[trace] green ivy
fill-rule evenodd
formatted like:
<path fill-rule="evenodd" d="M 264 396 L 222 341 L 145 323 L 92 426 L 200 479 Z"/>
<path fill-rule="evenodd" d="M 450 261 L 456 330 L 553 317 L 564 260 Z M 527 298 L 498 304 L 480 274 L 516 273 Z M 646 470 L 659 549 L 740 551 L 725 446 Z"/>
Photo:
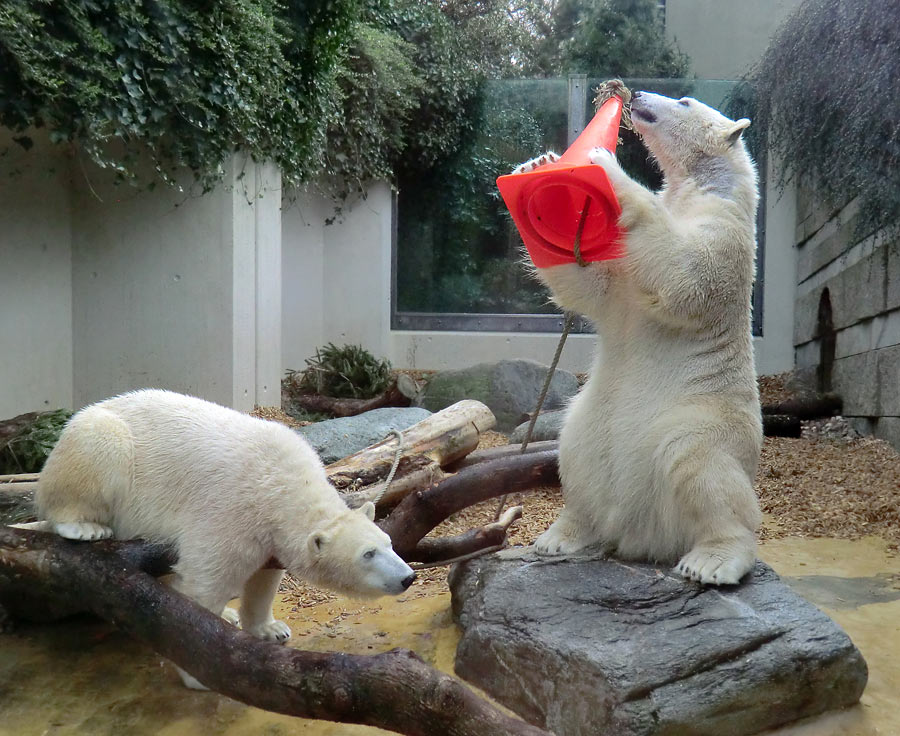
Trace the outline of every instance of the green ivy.
<path fill-rule="evenodd" d="M 743 103 L 756 105 L 753 129 L 758 139 L 767 140 L 784 167 L 784 177 L 795 175 L 833 206 L 840 206 L 858 195 L 861 204 L 857 224 L 860 237 L 882 228 L 896 232 L 900 225 L 900 99 L 896 92 L 896 81 L 900 76 L 900 4 L 878 0 L 806 0 L 780 29 L 750 79 L 750 89 L 742 90 Z"/>
<path fill-rule="evenodd" d="M 325 132 L 339 114 L 336 68 L 343 57 L 343 43 L 359 4 L 354 0 L 294 1 L 281 5 L 275 0 L 64 0 L 6 0 L 0 8 L 0 124 L 15 130 L 47 126 L 52 140 L 78 142 L 97 164 L 134 180 L 138 157 L 149 154 L 159 176 L 168 181 L 177 169 L 187 166 L 207 188 L 221 179 L 223 163 L 236 148 L 279 164 L 288 183 L 299 183 L 318 173 L 324 160 Z"/>

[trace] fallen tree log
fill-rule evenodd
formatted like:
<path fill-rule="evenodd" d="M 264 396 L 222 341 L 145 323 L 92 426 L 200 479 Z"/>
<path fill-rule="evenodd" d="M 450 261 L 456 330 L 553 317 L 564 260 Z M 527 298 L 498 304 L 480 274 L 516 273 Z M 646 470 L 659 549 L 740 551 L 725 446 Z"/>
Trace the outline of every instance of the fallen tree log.
<path fill-rule="evenodd" d="M 489 408 L 480 402 L 472 400 L 463 400 L 427 418 L 403 431 L 403 448 L 402 457 L 423 456 L 442 467 L 470 453 L 477 447 L 480 434 L 496 425 L 496 420 Z M 333 485 L 341 491 L 355 485 L 370 485 L 387 476 L 395 458 L 398 442 L 396 437 L 392 436 L 327 466 L 326 471 Z"/>
<path fill-rule="evenodd" d="M 792 415 L 802 420 L 816 419 L 838 415 L 842 412 L 842 398 L 835 394 L 826 394 L 803 399 L 792 399 L 774 404 L 762 405 L 762 415 Z"/>
<path fill-rule="evenodd" d="M 19 617 L 63 610 L 87 610 L 114 624 L 125 633 L 143 641 L 217 692 L 253 706 L 289 715 L 371 725 L 412 736 L 452 735 L 457 736 L 494 736 L 498 734 L 548 736 L 546 732 L 502 713 L 455 679 L 432 668 L 406 649 L 371 656 L 321 653 L 297 650 L 257 639 L 241 631 L 151 577 L 167 559 L 160 549 L 134 542 L 74 543 L 52 535 L 0 527 L 0 604 Z"/>
<path fill-rule="evenodd" d="M 454 472 L 479 463 L 522 454 L 522 444 L 516 443 L 475 451 L 448 466 L 447 470 Z M 559 440 L 548 440 L 529 443 L 523 454 L 530 454 L 552 450 L 558 450 Z"/>
<path fill-rule="evenodd" d="M 495 497 L 536 488 L 559 485 L 558 466 L 558 454 L 555 450 L 519 455 L 476 464 L 447 477 L 429 489 L 409 494 L 379 525 L 391 538 L 395 551 L 405 559 L 415 559 L 417 546 L 429 532 L 452 514 L 476 503 Z"/>
<path fill-rule="evenodd" d="M 763 431 L 765 436 L 774 437 L 782 437 L 797 438 L 801 437 L 802 431 L 802 426 L 801 419 L 795 415 L 766 414 L 762 416 L 763 424 Z"/>
<path fill-rule="evenodd" d="M 396 384 L 380 395 L 369 399 L 337 398 L 314 394 L 294 394 L 290 400 L 291 404 L 307 411 L 330 414 L 336 417 L 346 417 L 355 416 L 374 409 L 389 407 L 404 407 L 410 405 L 411 399 Z"/>

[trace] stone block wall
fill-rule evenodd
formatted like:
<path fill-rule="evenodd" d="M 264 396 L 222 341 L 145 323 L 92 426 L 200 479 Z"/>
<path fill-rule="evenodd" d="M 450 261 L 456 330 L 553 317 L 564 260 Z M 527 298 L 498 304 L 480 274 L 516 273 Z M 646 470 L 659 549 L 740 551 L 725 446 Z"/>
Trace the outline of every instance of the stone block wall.
<path fill-rule="evenodd" d="M 835 391 L 843 397 L 845 414 L 860 431 L 886 439 L 900 450 L 900 238 L 890 238 L 882 232 L 864 233 L 858 226 L 858 203 L 855 199 L 837 208 L 826 208 L 809 190 L 800 188 L 797 198 L 797 288 L 795 300 L 794 339 L 796 368 L 799 375 L 823 389 Z"/>

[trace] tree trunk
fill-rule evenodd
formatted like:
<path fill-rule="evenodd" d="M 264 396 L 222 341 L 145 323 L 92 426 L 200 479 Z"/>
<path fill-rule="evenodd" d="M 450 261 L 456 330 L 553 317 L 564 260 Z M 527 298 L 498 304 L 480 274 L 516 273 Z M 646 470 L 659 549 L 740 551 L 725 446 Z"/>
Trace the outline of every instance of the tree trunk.
<path fill-rule="evenodd" d="M 391 537 L 395 551 L 403 558 L 415 559 L 417 544 L 433 529 L 452 514 L 466 507 L 491 498 L 511 493 L 560 484 L 558 473 L 558 453 L 554 450 L 508 457 L 467 467 L 454 475 L 448 476 L 428 490 L 409 494 L 379 525 Z"/>
<path fill-rule="evenodd" d="M 336 398 L 324 396 L 317 394 L 296 394 L 290 398 L 291 404 L 307 411 L 330 414 L 336 417 L 346 417 L 355 416 L 374 409 L 388 407 L 405 407 L 410 405 L 411 400 L 395 385 L 380 395 L 370 399 Z"/>
<path fill-rule="evenodd" d="M 762 416 L 763 422 L 764 436 L 771 436 L 797 438 L 801 437 L 802 431 L 802 426 L 800 418 L 795 415 L 766 414 Z"/>
<path fill-rule="evenodd" d="M 490 409 L 482 403 L 472 400 L 463 400 L 433 415 L 403 431 L 403 457 L 422 455 L 442 467 L 468 454 L 477 447 L 480 433 L 492 428 L 497 423 Z M 398 443 L 397 437 L 391 436 L 382 441 L 327 466 L 326 471 L 332 483 L 340 490 L 344 490 L 358 481 L 367 486 L 387 476 L 396 454 Z"/>
<path fill-rule="evenodd" d="M 105 542 L 75 543 L 47 534 L 0 528 L 0 603 L 16 614 L 66 610 L 88 610 L 142 641 L 216 691 L 247 704 L 288 715 L 370 725 L 413 736 L 494 736 L 498 734 L 548 736 L 546 732 L 504 714 L 453 678 L 430 667 L 406 649 L 372 656 L 307 652 L 255 639 L 153 579 L 144 569 L 159 573 L 160 550 L 138 543 Z"/>
<path fill-rule="evenodd" d="M 763 415 L 793 415 L 800 419 L 805 420 L 834 416 L 840 414 L 842 410 L 842 398 L 834 394 L 826 394 L 805 399 L 792 399 L 775 404 L 763 405 L 762 410 Z"/>

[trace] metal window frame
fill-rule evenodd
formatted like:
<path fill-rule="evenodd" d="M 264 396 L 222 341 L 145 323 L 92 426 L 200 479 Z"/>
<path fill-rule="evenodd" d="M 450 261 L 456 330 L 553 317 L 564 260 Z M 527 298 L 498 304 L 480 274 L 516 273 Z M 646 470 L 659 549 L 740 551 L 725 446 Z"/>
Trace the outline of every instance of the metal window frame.
<path fill-rule="evenodd" d="M 391 253 L 390 328 L 394 331 L 540 333 L 561 333 L 565 318 L 563 314 L 442 313 L 398 311 L 398 194 L 395 189 L 392 194 L 391 221 Z M 766 173 L 767 157 L 764 149 L 758 152 L 757 166 L 759 181 L 759 204 L 757 212 L 757 233 L 756 276 L 752 293 L 752 336 L 763 337 L 765 247 L 766 235 Z M 568 76 L 568 114 L 567 137 L 569 146 L 582 131 L 586 117 L 587 74 L 574 74 Z M 591 333 L 595 331 L 589 319 L 579 316 L 571 331 L 575 333 Z"/>

